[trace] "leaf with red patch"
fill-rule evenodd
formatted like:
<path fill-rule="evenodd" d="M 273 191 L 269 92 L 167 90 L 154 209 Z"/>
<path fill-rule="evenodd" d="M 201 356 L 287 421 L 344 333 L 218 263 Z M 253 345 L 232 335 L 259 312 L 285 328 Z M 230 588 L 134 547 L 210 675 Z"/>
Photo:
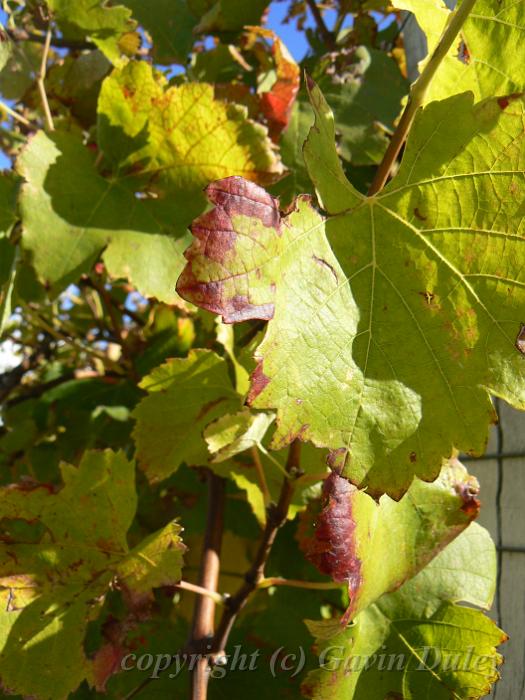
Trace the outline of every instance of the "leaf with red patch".
<path fill-rule="evenodd" d="M 320 504 L 311 508 L 302 516 L 299 542 L 307 558 L 323 573 L 331 577 L 334 581 L 347 584 L 350 602 L 340 624 L 345 624 L 385 593 L 394 590 L 417 573 L 452 540 L 462 532 L 479 513 L 479 502 L 476 497 L 479 486 L 458 461 L 444 467 L 439 478 L 431 484 L 415 481 L 401 501 L 396 502 L 385 496 L 378 503 L 333 471 L 324 483 Z"/>

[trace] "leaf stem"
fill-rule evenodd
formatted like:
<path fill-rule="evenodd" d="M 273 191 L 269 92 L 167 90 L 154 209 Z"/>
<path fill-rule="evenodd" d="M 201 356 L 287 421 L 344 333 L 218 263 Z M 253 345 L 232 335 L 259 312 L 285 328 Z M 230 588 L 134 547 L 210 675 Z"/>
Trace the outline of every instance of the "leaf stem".
<path fill-rule="evenodd" d="M 271 496 L 270 493 L 265 476 L 264 470 L 257 447 L 252 446 L 250 451 L 251 451 L 252 458 L 255 466 L 259 483 L 260 488 L 263 495 L 265 506 L 268 506 L 271 500 Z"/>
<path fill-rule="evenodd" d="M 0 99 L 0 108 L 4 111 L 9 115 L 22 124 L 27 127 L 32 127 L 31 123 L 24 117 L 10 107 L 4 102 Z"/>
<path fill-rule="evenodd" d="M 220 554 L 222 542 L 224 522 L 225 490 L 225 480 L 208 470 L 207 474 L 208 488 L 208 502 L 207 519 L 201 561 L 199 580 L 199 588 L 216 594 L 220 569 Z M 208 652 L 211 648 L 211 642 L 214 632 L 214 621 L 216 600 L 210 595 L 197 597 L 195 605 L 191 636 L 188 646 L 193 652 L 199 654 L 199 659 L 192 670 L 191 689 L 191 700 L 206 700 L 210 669 L 208 658 Z"/>
<path fill-rule="evenodd" d="M 249 597 L 258 587 L 261 581 L 265 578 L 264 573 L 265 567 L 278 531 L 286 521 L 294 489 L 294 481 L 300 473 L 300 455 L 301 443 L 295 439 L 290 445 L 286 467 L 287 475 L 283 482 L 278 502 L 270 506 L 265 527 L 254 561 L 245 576 L 245 581 L 235 595 L 225 601 L 225 608 L 212 644 L 212 653 L 215 658 L 223 655 L 232 628 L 239 613 L 246 604 Z"/>
<path fill-rule="evenodd" d="M 373 196 L 383 189 L 390 175 L 393 166 L 407 137 L 417 112 L 423 104 L 426 93 L 439 67 L 456 39 L 476 0 L 463 0 L 459 8 L 451 13 L 449 20 L 442 35 L 419 77 L 412 86 L 408 101 L 383 159 L 376 172 L 367 196 Z"/>
<path fill-rule="evenodd" d="M 194 594 L 202 596 L 211 598 L 217 605 L 224 605 L 224 598 L 221 594 L 217 592 L 189 582 L 182 580 L 175 586 L 178 589 L 194 593 Z"/>
<path fill-rule="evenodd" d="M 46 124 L 48 131 L 54 131 L 54 124 L 45 88 L 45 80 L 47 72 L 47 63 L 51 42 L 52 35 L 50 26 L 48 28 L 45 37 L 44 46 L 40 68 L 37 79 L 37 83 L 45 116 Z"/>
<path fill-rule="evenodd" d="M 257 586 L 258 589 L 263 589 L 275 586 L 285 586 L 316 590 L 331 590 L 341 588 L 342 584 L 333 582 L 314 582 L 276 577 L 268 577 L 261 580 Z"/>

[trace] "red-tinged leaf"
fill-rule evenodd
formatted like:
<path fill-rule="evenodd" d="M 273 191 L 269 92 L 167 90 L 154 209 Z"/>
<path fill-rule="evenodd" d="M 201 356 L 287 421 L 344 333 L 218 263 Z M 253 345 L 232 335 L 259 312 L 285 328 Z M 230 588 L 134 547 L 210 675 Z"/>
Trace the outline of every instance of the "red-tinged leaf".
<path fill-rule="evenodd" d="M 273 31 L 260 27 L 250 27 L 250 35 L 267 39 L 272 42 L 271 51 L 277 78 L 271 89 L 261 93 L 260 108 L 268 123 L 271 138 L 276 141 L 281 133 L 288 125 L 293 107 L 300 85 L 300 70 L 298 65 L 290 55 L 285 45 Z"/>
<path fill-rule="evenodd" d="M 196 240 L 184 254 L 188 262 L 177 283 L 177 291 L 182 297 L 203 308 L 222 315 L 226 324 L 254 318 L 270 320 L 274 313 L 272 282 L 266 286 L 269 302 L 261 304 L 254 303 L 247 279 L 239 275 L 236 279 L 229 275 L 223 280 L 212 278 L 213 270 L 208 271 L 207 266 L 218 265 L 225 269 L 239 242 L 238 218 L 255 219 L 257 223 L 268 229 L 268 233 L 278 236 L 280 231 L 280 217 L 276 200 L 255 184 L 240 177 L 231 177 L 211 183 L 206 189 L 207 199 L 216 206 L 195 220 L 190 228 Z M 248 241 L 257 246 L 257 228 L 252 226 Z"/>
<path fill-rule="evenodd" d="M 331 577 L 334 581 L 348 584 L 350 603 L 340 623 L 344 624 L 385 593 L 396 589 L 420 570 L 478 516 L 480 503 L 476 498 L 478 484 L 457 460 L 444 468 L 438 480 L 431 484 L 415 481 L 403 499 L 397 503 L 386 496 L 378 503 L 333 471 L 324 483 L 319 511 L 314 513 L 310 510 L 303 519 L 299 539 L 306 556 L 321 572 Z"/>

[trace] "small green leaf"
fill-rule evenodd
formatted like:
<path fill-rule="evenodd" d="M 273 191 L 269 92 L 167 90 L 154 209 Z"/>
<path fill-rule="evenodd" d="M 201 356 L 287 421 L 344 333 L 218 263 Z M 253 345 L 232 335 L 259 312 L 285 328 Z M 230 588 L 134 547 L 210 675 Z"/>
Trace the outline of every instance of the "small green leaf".
<path fill-rule="evenodd" d="M 151 481 L 159 481 L 168 477 L 184 462 L 190 465 L 206 465 L 210 456 L 202 433 L 207 426 L 221 416 L 240 409 L 240 399 L 231 382 L 226 361 L 209 350 L 191 350 L 187 359 L 170 359 L 143 379 L 140 385 L 150 395 L 143 399 L 134 411 L 134 416 L 137 422 L 133 433 L 136 444 L 137 458 L 141 467 Z"/>
<path fill-rule="evenodd" d="M 161 216 L 157 215 L 155 202 L 138 199 L 123 182 L 105 180 L 96 170 L 93 155 L 74 135 L 56 132 L 52 137 L 40 132 L 35 135 L 21 155 L 17 164 L 18 171 L 25 179 L 20 198 L 23 226 L 22 246 L 29 252 L 40 280 L 55 295 L 77 280 L 82 272 L 87 272 L 104 249 L 103 259 L 113 277 L 129 277 L 142 294 L 173 302 L 177 299 L 173 289 L 173 279 L 181 268 L 181 253 L 185 241 L 172 234 L 171 222 L 163 222 Z"/>
<path fill-rule="evenodd" d="M 55 0 L 46 0 L 65 38 L 74 40 L 85 39 L 93 41 L 112 63 L 116 64 L 120 63 L 122 51 L 119 43 L 125 34 L 135 29 L 135 24 L 131 20 L 131 11 L 122 5 L 108 6 L 106 0 Z"/>
<path fill-rule="evenodd" d="M 207 426 L 204 432 L 205 441 L 212 456 L 212 463 L 219 463 L 231 458 L 235 455 L 260 445 L 269 427 L 276 417 L 272 414 L 260 413 L 252 413 L 248 410 L 232 415 L 226 415 Z"/>
<path fill-rule="evenodd" d="M 252 0 L 248 3 L 243 0 L 214 0 L 206 2 L 206 12 L 201 18 L 197 26 L 194 31 L 197 33 L 238 32 L 248 25 L 256 25 L 260 24 L 262 15 L 264 11 L 269 4 L 269 0 Z M 190 1 L 190 8 L 198 4 Z"/>
<path fill-rule="evenodd" d="M 11 56 L 12 52 L 12 43 L 9 37 L 2 24 L 0 24 L 0 71 L 2 71 L 8 62 Z"/>
<path fill-rule="evenodd" d="M 124 4 L 132 10 L 133 16 L 149 34 L 153 43 L 153 57 L 156 64 L 168 65 L 172 63 L 178 63 L 185 64 L 195 41 L 193 30 L 197 23 L 197 19 L 185 0 L 155 0 L 148 2 L 141 0 L 122 0 Z"/>

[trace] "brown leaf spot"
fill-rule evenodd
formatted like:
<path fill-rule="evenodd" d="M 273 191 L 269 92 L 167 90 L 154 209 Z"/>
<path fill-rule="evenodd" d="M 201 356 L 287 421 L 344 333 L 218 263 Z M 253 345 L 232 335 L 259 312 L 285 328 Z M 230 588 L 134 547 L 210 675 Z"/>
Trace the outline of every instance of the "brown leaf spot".
<path fill-rule="evenodd" d="M 417 206 L 414 210 L 414 214 L 416 217 L 417 218 L 422 221 L 426 221 L 427 220 L 427 216 L 423 215 L 420 211 L 418 207 Z"/>
<path fill-rule="evenodd" d="M 415 452 L 411 452 L 409 455 L 409 459 L 411 463 L 416 463 L 417 461 L 417 455 Z"/>
<path fill-rule="evenodd" d="M 511 101 L 518 99 L 524 94 L 522 93 L 512 93 L 512 94 L 498 98 L 497 102 L 501 110 L 506 110 L 509 105 Z"/>
<path fill-rule="evenodd" d="M 332 274 L 337 282 L 339 282 L 338 276 L 335 270 L 332 265 L 331 265 L 325 260 L 315 255 L 311 256 L 317 264 L 329 270 Z"/>
<path fill-rule="evenodd" d="M 525 355 L 525 323 L 522 322 L 515 342 L 515 346 L 518 351 L 523 355 Z"/>
<path fill-rule="evenodd" d="M 455 484 L 456 493 L 459 495 L 463 502 L 461 509 L 470 519 L 474 519 L 478 516 L 480 509 L 480 502 L 477 497 L 479 493 L 479 485 L 476 479 L 472 477 L 465 481 Z"/>
<path fill-rule="evenodd" d="M 422 292 L 418 292 L 418 294 L 424 298 L 427 305 L 431 305 L 431 304 L 435 297 L 434 293 L 433 293 L 429 291 L 424 291 Z"/>
<path fill-rule="evenodd" d="M 263 373 L 263 361 L 259 360 L 255 369 L 251 376 L 251 386 L 247 398 L 247 404 L 251 405 L 262 392 L 270 382 L 270 378 Z"/>

